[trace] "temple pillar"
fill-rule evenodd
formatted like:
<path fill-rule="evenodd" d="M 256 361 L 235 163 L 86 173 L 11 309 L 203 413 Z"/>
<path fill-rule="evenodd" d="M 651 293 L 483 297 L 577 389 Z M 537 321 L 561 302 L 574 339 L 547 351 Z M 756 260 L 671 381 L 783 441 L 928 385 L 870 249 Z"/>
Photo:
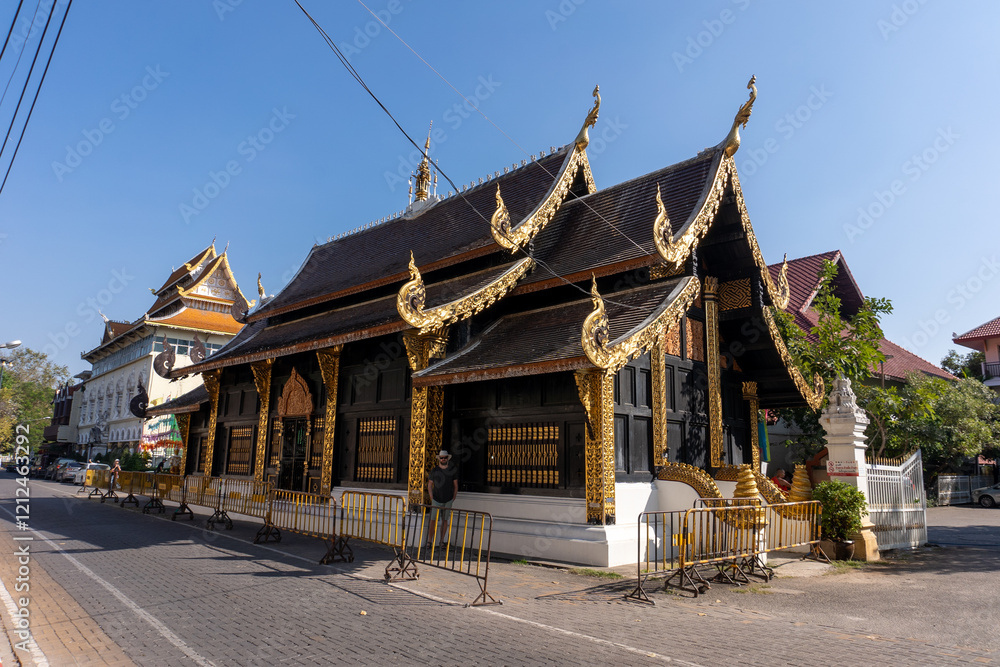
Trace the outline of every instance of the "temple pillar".
<path fill-rule="evenodd" d="M 270 395 L 271 374 L 273 366 L 273 358 L 251 363 L 251 368 L 260 406 L 258 418 L 254 473 L 254 480 L 260 482 L 264 481 L 264 473 L 266 465 L 268 438 L 269 405 Z"/>
<path fill-rule="evenodd" d="M 334 445 L 335 441 L 340 359 L 343 346 L 338 345 L 333 347 L 316 351 L 323 381 L 326 388 L 326 397 L 321 475 L 320 486 L 320 494 L 325 495 L 330 494 L 332 487 L 332 470 L 334 462 Z"/>
<path fill-rule="evenodd" d="M 580 399 L 586 413 L 585 472 L 586 478 L 587 518 L 589 524 L 615 524 L 615 462 L 614 439 L 614 377 L 599 370 L 577 370 L 574 375 Z"/>
<path fill-rule="evenodd" d="M 748 381 L 742 383 L 742 389 L 743 399 L 748 402 L 748 406 L 750 414 L 750 420 L 748 424 L 752 451 L 752 469 L 756 472 L 761 472 L 761 464 L 760 447 L 758 423 L 759 401 L 757 390 L 757 383 L 752 381 Z"/>
<path fill-rule="evenodd" d="M 835 380 L 828 404 L 820 416 L 820 423 L 826 433 L 828 456 L 828 473 L 832 479 L 855 487 L 867 497 L 867 466 L 865 458 L 867 447 L 865 431 L 870 421 L 864 412 L 856 403 L 856 398 L 849 379 L 840 377 Z M 862 518 L 862 531 L 850 537 L 855 543 L 855 559 L 868 561 L 879 560 L 880 556 L 877 542 L 870 519 L 866 516 Z"/>
<path fill-rule="evenodd" d="M 219 395 L 222 370 L 216 369 L 202 373 L 202 378 L 209 395 L 210 412 L 206 448 L 204 477 L 211 477 L 212 473 L 219 401 Z"/>
<path fill-rule="evenodd" d="M 442 387 L 412 387 L 409 460 L 408 466 L 408 497 L 411 504 L 429 504 L 426 490 L 428 472 L 436 462 L 435 458 L 442 445 L 444 392 Z M 421 335 L 417 330 L 407 331 L 403 336 L 411 371 L 416 372 L 427 368 L 431 359 L 442 356 L 447 342 L 448 330 L 444 327 Z"/>
<path fill-rule="evenodd" d="M 189 433 L 190 429 L 191 415 L 190 413 L 175 415 L 182 446 L 182 453 L 180 457 L 179 470 L 179 474 L 184 475 L 185 473 L 188 454 Z"/>
<path fill-rule="evenodd" d="M 706 277 L 703 282 L 703 298 L 705 317 L 705 355 L 708 377 L 708 406 L 710 457 L 710 467 L 714 469 L 723 465 L 723 445 L 724 441 L 721 393 L 721 374 L 719 350 L 718 278 Z"/>
<path fill-rule="evenodd" d="M 666 414 L 667 409 L 666 366 L 665 356 L 666 348 L 665 334 L 661 334 L 650 351 L 652 395 L 653 466 L 662 466 L 667 464 L 669 448 Z"/>

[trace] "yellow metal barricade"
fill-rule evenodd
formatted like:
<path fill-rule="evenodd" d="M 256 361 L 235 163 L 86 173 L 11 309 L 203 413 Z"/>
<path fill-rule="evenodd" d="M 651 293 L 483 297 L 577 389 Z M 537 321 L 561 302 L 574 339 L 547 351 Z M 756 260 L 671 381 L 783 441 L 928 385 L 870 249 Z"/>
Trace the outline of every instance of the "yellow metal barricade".
<path fill-rule="evenodd" d="M 215 523 L 224 522 L 227 529 L 232 529 L 233 525 L 229 512 L 264 518 L 268 503 L 268 494 L 271 484 L 252 480 L 226 478 L 221 480 L 221 485 L 219 491 L 219 502 L 213 515 L 208 519 L 207 524 L 209 528 L 214 528 Z"/>
<path fill-rule="evenodd" d="M 134 504 L 137 508 L 140 504 L 135 495 L 143 493 L 143 484 L 145 477 L 144 473 L 132 471 L 124 471 L 120 473 L 119 480 L 120 489 L 126 494 L 126 498 L 122 499 L 120 504 L 122 508 L 129 504 Z"/>
<path fill-rule="evenodd" d="M 684 532 L 684 518 L 687 510 L 664 512 L 645 512 L 640 514 L 638 520 L 637 553 L 637 579 L 636 588 L 625 598 L 655 604 L 643 588 L 648 578 L 654 575 L 669 575 L 664 582 L 664 588 L 671 586 L 675 578 L 679 580 L 677 586 L 681 588 L 697 588 L 682 566 L 681 554 L 689 538 Z"/>
<path fill-rule="evenodd" d="M 191 520 L 195 516 L 187 503 L 187 479 L 181 475 L 158 473 L 153 476 L 153 488 L 149 503 L 143 508 L 144 513 L 157 509 L 161 514 L 165 509 L 164 501 L 177 502 L 178 506 L 170 517 L 173 521 L 180 515 L 188 515 Z"/>
<path fill-rule="evenodd" d="M 104 491 L 101 497 L 101 502 L 103 503 L 110 498 L 114 503 L 118 502 L 119 498 L 115 490 L 121 490 L 120 481 L 120 476 L 124 473 L 120 472 L 116 473 L 109 470 L 108 475 L 105 481 Z"/>
<path fill-rule="evenodd" d="M 349 544 L 349 539 L 363 540 L 392 547 L 397 555 L 403 549 L 407 503 L 405 497 L 397 495 L 352 491 L 346 491 L 342 494 L 340 505 L 341 511 L 337 529 L 337 537 L 332 561 L 354 562 L 353 551 Z"/>
<path fill-rule="evenodd" d="M 803 501 L 770 505 L 766 507 L 767 515 L 767 523 L 765 531 L 766 552 L 770 552 L 808 546 L 810 550 L 803 558 L 813 558 L 830 562 L 818 547 L 821 536 L 821 526 L 822 504 L 818 501 Z"/>
<path fill-rule="evenodd" d="M 89 469 L 85 471 L 85 481 L 82 490 L 86 490 L 87 486 L 91 488 L 91 492 L 87 496 L 91 498 L 96 497 L 102 497 L 102 488 L 106 488 L 108 483 L 108 478 L 110 475 L 110 470 L 101 470 Z"/>
<path fill-rule="evenodd" d="M 280 541 L 282 530 L 327 540 L 328 544 L 327 554 L 319 561 L 323 564 L 330 562 L 335 536 L 337 503 L 331 496 L 284 490 L 277 490 L 272 488 L 268 495 L 268 506 L 265 512 L 265 523 L 255 537 L 254 542 Z"/>
<path fill-rule="evenodd" d="M 487 513 L 458 509 L 445 509 L 422 505 L 411 505 L 406 528 L 404 547 L 387 569 L 386 578 L 392 580 L 417 578 L 416 562 L 422 564 L 463 574 L 475 578 L 480 588 L 480 593 L 470 606 L 500 603 L 487 592 L 491 552 L 492 516 Z"/>

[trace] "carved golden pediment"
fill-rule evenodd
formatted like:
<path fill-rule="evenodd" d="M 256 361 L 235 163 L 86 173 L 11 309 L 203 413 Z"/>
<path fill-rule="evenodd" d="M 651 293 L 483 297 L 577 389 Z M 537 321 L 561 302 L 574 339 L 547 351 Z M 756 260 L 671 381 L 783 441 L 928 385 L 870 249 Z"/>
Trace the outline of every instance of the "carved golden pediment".
<path fill-rule="evenodd" d="M 716 483 L 706 471 L 688 464 L 677 462 L 669 462 L 661 466 L 657 474 L 658 480 L 682 482 L 694 488 L 700 497 L 707 498 L 722 498 L 723 496 Z"/>
<path fill-rule="evenodd" d="M 409 268 L 411 279 L 402 286 L 397 297 L 397 310 L 403 320 L 425 333 L 468 318 L 484 310 L 510 292 L 517 284 L 534 266 L 534 261 L 530 258 L 524 258 L 488 284 L 469 294 L 437 307 L 425 311 L 426 289 L 411 252 Z"/>
<path fill-rule="evenodd" d="M 311 415 L 314 407 L 313 398 L 306 381 L 298 373 L 294 367 L 289 379 L 284 386 L 278 402 L 278 414 L 280 418 L 293 417 L 302 417 Z"/>
<path fill-rule="evenodd" d="M 609 374 L 614 374 L 629 362 L 645 353 L 656 344 L 659 339 L 678 324 L 699 293 L 699 281 L 693 277 L 688 277 L 680 291 L 676 295 L 671 303 L 657 316 L 615 341 L 609 341 L 610 327 L 603 300 L 597 289 L 596 280 L 592 284 L 591 297 L 595 308 L 584 321 L 581 334 L 581 344 L 588 358 L 596 366 Z"/>

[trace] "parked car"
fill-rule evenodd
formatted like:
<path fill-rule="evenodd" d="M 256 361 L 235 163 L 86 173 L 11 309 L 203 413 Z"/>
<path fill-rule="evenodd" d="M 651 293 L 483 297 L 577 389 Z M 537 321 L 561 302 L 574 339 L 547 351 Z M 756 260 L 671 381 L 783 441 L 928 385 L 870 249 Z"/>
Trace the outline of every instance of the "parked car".
<path fill-rule="evenodd" d="M 88 464 L 82 464 L 81 467 L 74 471 L 73 480 L 74 484 L 79 485 L 83 485 L 86 480 L 86 474 L 87 470 L 109 470 L 110 466 L 108 464 L 98 463 L 90 463 Z"/>
<path fill-rule="evenodd" d="M 81 462 L 74 461 L 67 464 L 61 470 L 57 479 L 57 481 L 63 482 L 72 481 L 77 470 L 81 469 L 85 464 Z"/>
<path fill-rule="evenodd" d="M 44 477 L 46 479 L 53 479 L 58 480 L 58 474 L 61 474 L 61 469 L 71 462 L 75 462 L 75 459 L 67 458 L 60 458 L 48 465 Z"/>
<path fill-rule="evenodd" d="M 36 460 L 36 461 L 32 463 L 29 472 L 29 477 L 40 478 L 44 476 L 45 471 L 46 467 L 42 464 L 40 460 Z"/>
<path fill-rule="evenodd" d="M 972 490 L 972 496 L 973 502 L 987 508 L 991 508 L 1000 504 L 1000 483 L 991 486 Z"/>

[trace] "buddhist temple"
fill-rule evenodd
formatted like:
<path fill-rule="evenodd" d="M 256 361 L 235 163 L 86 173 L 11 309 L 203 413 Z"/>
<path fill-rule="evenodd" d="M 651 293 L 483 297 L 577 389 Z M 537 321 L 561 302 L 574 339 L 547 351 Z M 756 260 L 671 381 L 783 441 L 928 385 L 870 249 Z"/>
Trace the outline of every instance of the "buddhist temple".
<path fill-rule="evenodd" d="M 733 491 L 738 464 L 759 462 L 758 415 L 761 408 L 820 404 L 825 388 L 797 370 L 775 325 L 774 311 L 789 306 L 787 265 L 772 275 L 756 240 L 733 159 L 758 91 L 752 78 L 746 99 L 720 144 L 657 171 L 609 187 L 595 183 L 588 158 L 589 129 L 599 121 L 600 91 L 573 142 L 501 169 L 447 196 L 436 196 L 426 150 L 409 207 L 401 214 L 313 247 L 289 285 L 241 315 L 246 325 L 222 350 L 198 364 L 172 371 L 174 378 L 201 374 L 207 393 L 178 398 L 170 407 L 191 414 L 186 472 L 271 480 L 279 488 L 338 495 L 345 489 L 378 490 L 424 501 L 427 473 L 440 449 L 451 451 L 460 468 L 458 506 L 493 514 L 493 551 L 594 565 L 634 562 L 637 515 L 643 510 L 691 508 L 692 499 Z M 757 483 L 766 497 L 773 485 L 757 472 Z"/>
<path fill-rule="evenodd" d="M 93 372 L 83 385 L 77 443 L 81 453 L 93 456 L 111 449 L 158 449 L 159 439 L 145 429 L 146 409 L 201 386 L 198 376 L 176 380 L 169 378 L 170 371 L 203 360 L 221 348 L 241 327 L 232 314 L 233 303 L 243 298 L 229 265 L 227 253 L 217 254 L 214 242 L 172 272 L 158 289 L 151 288 L 154 300 L 148 311 L 135 320 L 116 321 L 105 317 L 100 345 L 81 355 L 93 365 Z M 183 443 L 173 437 L 169 447 L 176 454 L 183 450 Z"/>

